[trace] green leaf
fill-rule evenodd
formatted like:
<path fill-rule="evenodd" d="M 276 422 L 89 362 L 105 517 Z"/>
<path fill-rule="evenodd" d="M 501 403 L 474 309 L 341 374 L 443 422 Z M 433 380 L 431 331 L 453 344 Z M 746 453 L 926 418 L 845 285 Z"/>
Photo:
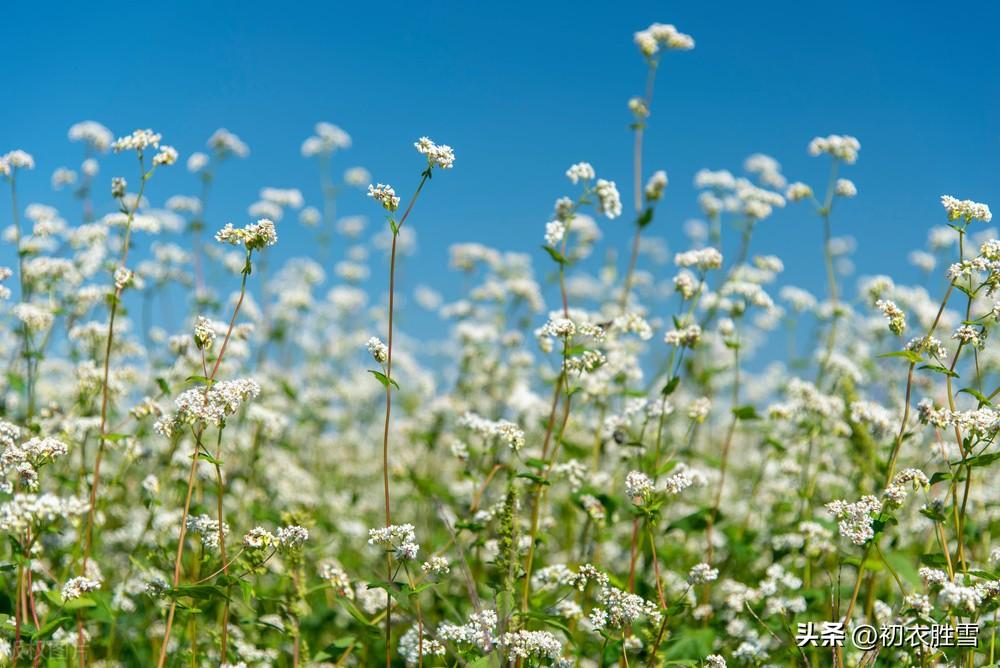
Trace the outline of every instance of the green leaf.
<path fill-rule="evenodd" d="M 552 247 L 545 245 L 541 246 L 550 256 L 554 261 L 561 265 L 567 265 L 568 261 L 565 257 Z"/>
<path fill-rule="evenodd" d="M 161 377 L 157 377 L 156 382 L 162 394 L 167 395 L 171 394 L 169 385 L 165 379 Z"/>
<path fill-rule="evenodd" d="M 675 376 L 668 381 L 663 388 L 661 392 L 662 396 L 668 396 L 672 394 L 677 388 L 680 382 L 680 376 Z"/>
<path fill-rule="evenodd" d="M 110 433 L 104 435 L 103 439 L 107 441 L 116 442 L 123 440 L 129 437 L 129 434 L 117 433 Z"/>
<path fill-rule="evenodd" d="M 218 466 L 222 466 L 223 462 L 205 452 L 198 452 L 197 454 L 198 458 L 207 461 L 212 464 Z"/>
<path fill-rule="evenodd" d="M 737 419 L 744 420 L 756 420 L 761 418 L 757 413 L 755 407 L 752 405 L 746 405 L 738 407 L 732 409 L 733 414 Z"/>
<path fill-rule="evenodd" d="M 550 485 L 551 483 L 546 479 L 532 472 L 519 472 L 515 477 L 528 479 L 533 481 L 541 485 Z"/>
<path fill-rule="evenodd" d="M 916 352 L 904 350 L 905 351 L 897 351 L 878 355 L 879 358 L 892 358 L 897 357 L 906 359 L 912 363 L 915 364 L 922 362 L 923 358 Z"/>
<path fill-rule="evenodd" d="M 968 394 L 976 398 L 981 404 L 979 405 L 992 406 L 991 402 L 987 397 L 977 390 L 973 388 L 964 388 L 958 391 L 959 394 L 964 393 Z"/>
<path fill-rule="evenodd" d="M 920 556 L 920 563 L 929 566 L 943 568 L 947 567 L 947 559 L 941 554 L 925 554 Z"/>
<path fill-rule="evenodd" d="M 185 381 L 187 383 L 210 384 L 213 382 L 210 378 L 204 376 L 198 375 L 194 375 L 186 378 Z"/>
<path fill-rule="evenodd" d="M 637 224 L 640 229 L 642 229 L 649 225 L 652 222 L 653 218 L 654 211 L 652 207 L 647 207 L 641 214 L 637 220 Z"/>
<path fill-rule="evenodd" d="M 920 370 L 928 370 L 948 376 L 955 378 L 959 378 L 958 374 L 942 366 L 938 365 L 929 364 L 925 364 L 917 368 Z"/>
<path fill-rule="evenodd" d="M 376 377 L 383 386 L 383 387 L 387 387 L 391 383 L 398 391 L 400 387 L 396 380 L 389 378 L 384 374 L 378 371 L 369 369 L 371 370 L 367 370 Z"/>

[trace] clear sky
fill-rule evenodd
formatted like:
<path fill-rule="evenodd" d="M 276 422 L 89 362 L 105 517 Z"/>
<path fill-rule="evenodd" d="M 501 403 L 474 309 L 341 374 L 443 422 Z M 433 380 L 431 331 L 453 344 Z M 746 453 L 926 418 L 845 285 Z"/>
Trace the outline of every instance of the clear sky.
<path fill-rule="evenodd" d="M 48 194 L 48 177 L 57 165 L 78 166 L 81 147 L 67 143 L 65 130 L 76 121 L 94 118 L 121 134 L 137 127 L 152 127 L 185 156 L 203 148 L 206 137 L 220 125 L 238 134 L 251 146 L 251 158 L 224 166 L 208 212 L 210 226 L 246 222 L 246 210 L 262 185 L 302 187 L 309 203 L 320 204 L 315 165 L 299 156 L 299 146 L 317 120 L 333 121 L 352 134 L 355 146 L 338 158 L 338 167 L 362 165 L 406 195 L 414 185 L 421 165 L 411 143 L 424 134 L 456 148 L 456 168 L 436 179 L 413 219 L 425 281 L 446 285 L 446 247 L 456 241 L 474 240 L 543 257 L 538 248 L 554 199 L 569 189 L 563 173 L 571 162 L 587 160 L 626 192 L 630 186 L 629 97 L 641 92 L 645 69 L 631 34 L 654 21 L 673 23 L 698 41 L 694 52 L 667 54 L 660 71 L 647 143 L 646 166 L 667 169 L 672 182 L 654 229 L 680 247 L 682 221 L 698 215 L 691 176 L 701 167 L 738 169 L 748 153 L 765 152 L 781 161 L 786 176 L 823 186 L 829 163 L 808 157 L 805 146 L 815 134 L 852 133 L 863 143 L 859 162 L 847 172 L 861 192 L 836 215 L 835 232 L 858 238 L 857 269 L 916 278 L 904 260 L 908 250 L 923 244 L 928 227 L 945 222 L 937 198 L 944 192 L 1000 206 L 1000 50 L 996 36 L 1000 5 L 984 2 L 694 2 L 390 2 L 370 3 L 177 0 L 169 3 L 7 3 L 0 26 L 5 55 L 1 68 L 0 152 L 20 147 L 34 154 L 39 168 L 23 181 L 24 200 L 59 204 L 68 217 L 76 211 L 65 194 Z M 761 225 L 753 250 L 777 253 L 786 260 L 787 278 L 822 293 L 819 225 L 805 207 L 788 207 Z M 196 194 L 196 180 L 178 167 L 151 186 L 154 205 L 173 194 Z M 282 252 L 295 253 L 309 248 L 296 222 L 282 227 Z M 603 223 L 607 241 L 623 247 L 632 217 Z M 360 194 L 342 204 L 342 213 L 379 214 Z M 123 157 L 106 158 L 100 183 L 127 169 Z M 8 224 L 5 195 L 0 220 Z"/>

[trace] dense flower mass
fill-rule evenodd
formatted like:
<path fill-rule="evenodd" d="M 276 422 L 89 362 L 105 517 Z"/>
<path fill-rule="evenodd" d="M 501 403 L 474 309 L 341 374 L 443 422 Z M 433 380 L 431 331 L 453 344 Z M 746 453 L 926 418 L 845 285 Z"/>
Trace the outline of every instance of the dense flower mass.
<path fill-rule="evenodd" d="M 635 34 L 638 95 L 628 98 L 631 161 L 594 165 L 585 155 L 543 156 L 558 190 L 543 198 L 519 252 L 484 245 L 478 211 L 461 212 L 472 224 L 447 229 L 468 237 L 432 258 L 421 240 L 436 232 L 424 201 L 441 195 L 436 176 L 455 165 L 455 150 L 424 137 L 400 147 L 399 180 L 413 196 L 402 210 L 396 191 L 343 154 L 367 148 L 331 122 L 313 125 L 299 151 L 318 182 L 249 184 L 237 205 L 210 199 L 234 161 L 251 158 L 249 145 L 223 129 L 182 156 L 150 129 L 117 136 L 95 120 L 76 123 L 67 133 L 84 162 L 63 168 L 19 149 L 0 154 L 4 207 L 0 256 L 0 564 L 0 665 L 53 665 L 47 650 L 65 651 L 72 665 L 121 666 L 633 666 L 967 666 L 996 664 L 991 638 L 1000 606 L 1000 489 L 997 484 L 1000 378 L 1000 244 L 988 204 L 941 195 L 942 209 L 879 253 L 909 259 L 913 281 L 887 275 L 855 251 L 871 239 L 842 212 L 867 213 L 849 167 L 860 158 L 860 141 L 847 134 L 815 137 L 797 175 L 778 157 L 755 152 L 730 170 L 675 164 L 642 140 L 659 129 L 651 89 L 667 51 L 693 49 L 694 39 L 658 22 Z M 866 651 L 854 641 L 837 648 L 802 640 L 811 623 L 825 629 L 930 629 L 937 635 Z M 792 263 L 761 227 L 820 225 L 816 246 L 796 247 Z M 663 167 L 694 175 L 695 197 L 678 203 Z M 254 222 L 238 228 L 224 219 L 248 213 Z M 520 196 L 516 164 L 504 186 Z M 687 204 L 703 219 L 677 219 Z M 980 644 L 943 642 L 972 634 Z M 934 209 L 934 193 L 912 193 Z"/>

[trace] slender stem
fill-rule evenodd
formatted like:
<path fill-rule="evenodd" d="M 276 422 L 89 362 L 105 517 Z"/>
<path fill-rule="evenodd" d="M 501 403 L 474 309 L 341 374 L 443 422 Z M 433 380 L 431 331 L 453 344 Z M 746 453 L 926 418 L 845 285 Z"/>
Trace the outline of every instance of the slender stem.
<path fill-rule="evenodd" d="M 383 439 L 382 463 L 385 520 L 386 528 L 391 525 L 391 511 L 389 473 L 389 438 L 392 391 L 392 364 L 395 280 L 397 245 L 399 231 L 407 219 L 420 193 L 431 173 L 429 167 L 423 174 L 416 190 L 398 224 L 393 224 L 390 257 L 387 349 L 385 390 L 386 394 Z M 386 610 L 385 630 L 386 638 L 386 667 L 391 668 L 391 600 Z M 390 586 L 393 579 L 391 553 L 386 551 L 387 586 Z"/>

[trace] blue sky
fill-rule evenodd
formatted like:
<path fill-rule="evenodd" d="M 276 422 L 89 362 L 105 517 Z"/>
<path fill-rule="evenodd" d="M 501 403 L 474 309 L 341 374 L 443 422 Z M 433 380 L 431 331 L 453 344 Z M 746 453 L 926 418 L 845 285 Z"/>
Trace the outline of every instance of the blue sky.
<path fill-rule="evenodd" d="M 79 164 L 80 148 L 66 142 L 67 127 L 82 119 L 99 120 L 120 135 L 136 127 L 153 127 L 186 157 L 221 125 L 240 135 L 252 147 L 251 159 L 225 165 L 209 208 L 209 226 L 242 222 L 261 185 L 302 187 L 309 202 L 319 204 L 315 166 L 299 156 L 299 146 L 317 120 L 333 121 L 352 134 L 355 146 L 339 158 L 338 167 L 360 165 L 409 194 L 421 166 L 411 142 L 424 133 L 457 149 L 456 168 L 436 179 L 414 217 L 423 280 L 446 286 L 446 249 L 452 242 L 473 240 L 542 257 L 538 248 L 554 199 L 570 189 L 562 173 L 571 162 L 588 160 L 626 192 L 630 186 L 629 97 L 641 92 L 645 69 L 631 35 L 653 21 L 672 22 L 698 40 L 694 52 L 668 54 L 661 67 L 647 142 L 646 169 L 666 168 L 672 181 L 654 230 L 680 249 L 682 221 L 698 215 L 691 176 L 701 167 L 738 169 L 748 153 L 765 152 L 780 160 L 789 179 L 825 184 L 828 162 L 808 157 L 805 146 L 814 134 L 853 133 L 862 143 L 860 160 L 847 171 L 861 192 L 836 214 L 835 234 L 853 234 L 858 240 L 857 269 L 917 278 L 904 260 L 909 249 L 922 245 L 929 227 L 944 222 L 937 196 L 946 193 L 999 205 L 1000 149 L 1000 49 L 993 33 L 1000 6 L 974 2 L 841 2 L 835 5 L 795 2 L 480 3 L 406 2 L 360 3 L 188 2 L 166 3 L 12 3 L 5 8 L 0 34 L 7 55 L 1 71 L 0 152 L 20 147 L 34 154 L 39 168 L 23 180 L 23 203 L 45 200 L 75 214 L 67 195 L 48 193 L 48 178 L 55 166 Z M 818 222 L 804 207 L 789 207 L 759 227 L 752 250 L 777 253 L 786 260 L 786 279 L 823 293 Z M 182 168 L 151 183 L 154 205 L 173 193 L 195 194 L 198 184 Z M 291 221 L 282 228 L 282 254 L 307 251 L 309 238 Z M 603 225 L 607 242 L 623 248 L 631 227 L 629 216 Z M 365 213 L 377 224 L 379 212 L 359 195 L 342 203 L 341 213 Z M 123 157 L 106 158 L 100 183 L 133 167 Z"/>

